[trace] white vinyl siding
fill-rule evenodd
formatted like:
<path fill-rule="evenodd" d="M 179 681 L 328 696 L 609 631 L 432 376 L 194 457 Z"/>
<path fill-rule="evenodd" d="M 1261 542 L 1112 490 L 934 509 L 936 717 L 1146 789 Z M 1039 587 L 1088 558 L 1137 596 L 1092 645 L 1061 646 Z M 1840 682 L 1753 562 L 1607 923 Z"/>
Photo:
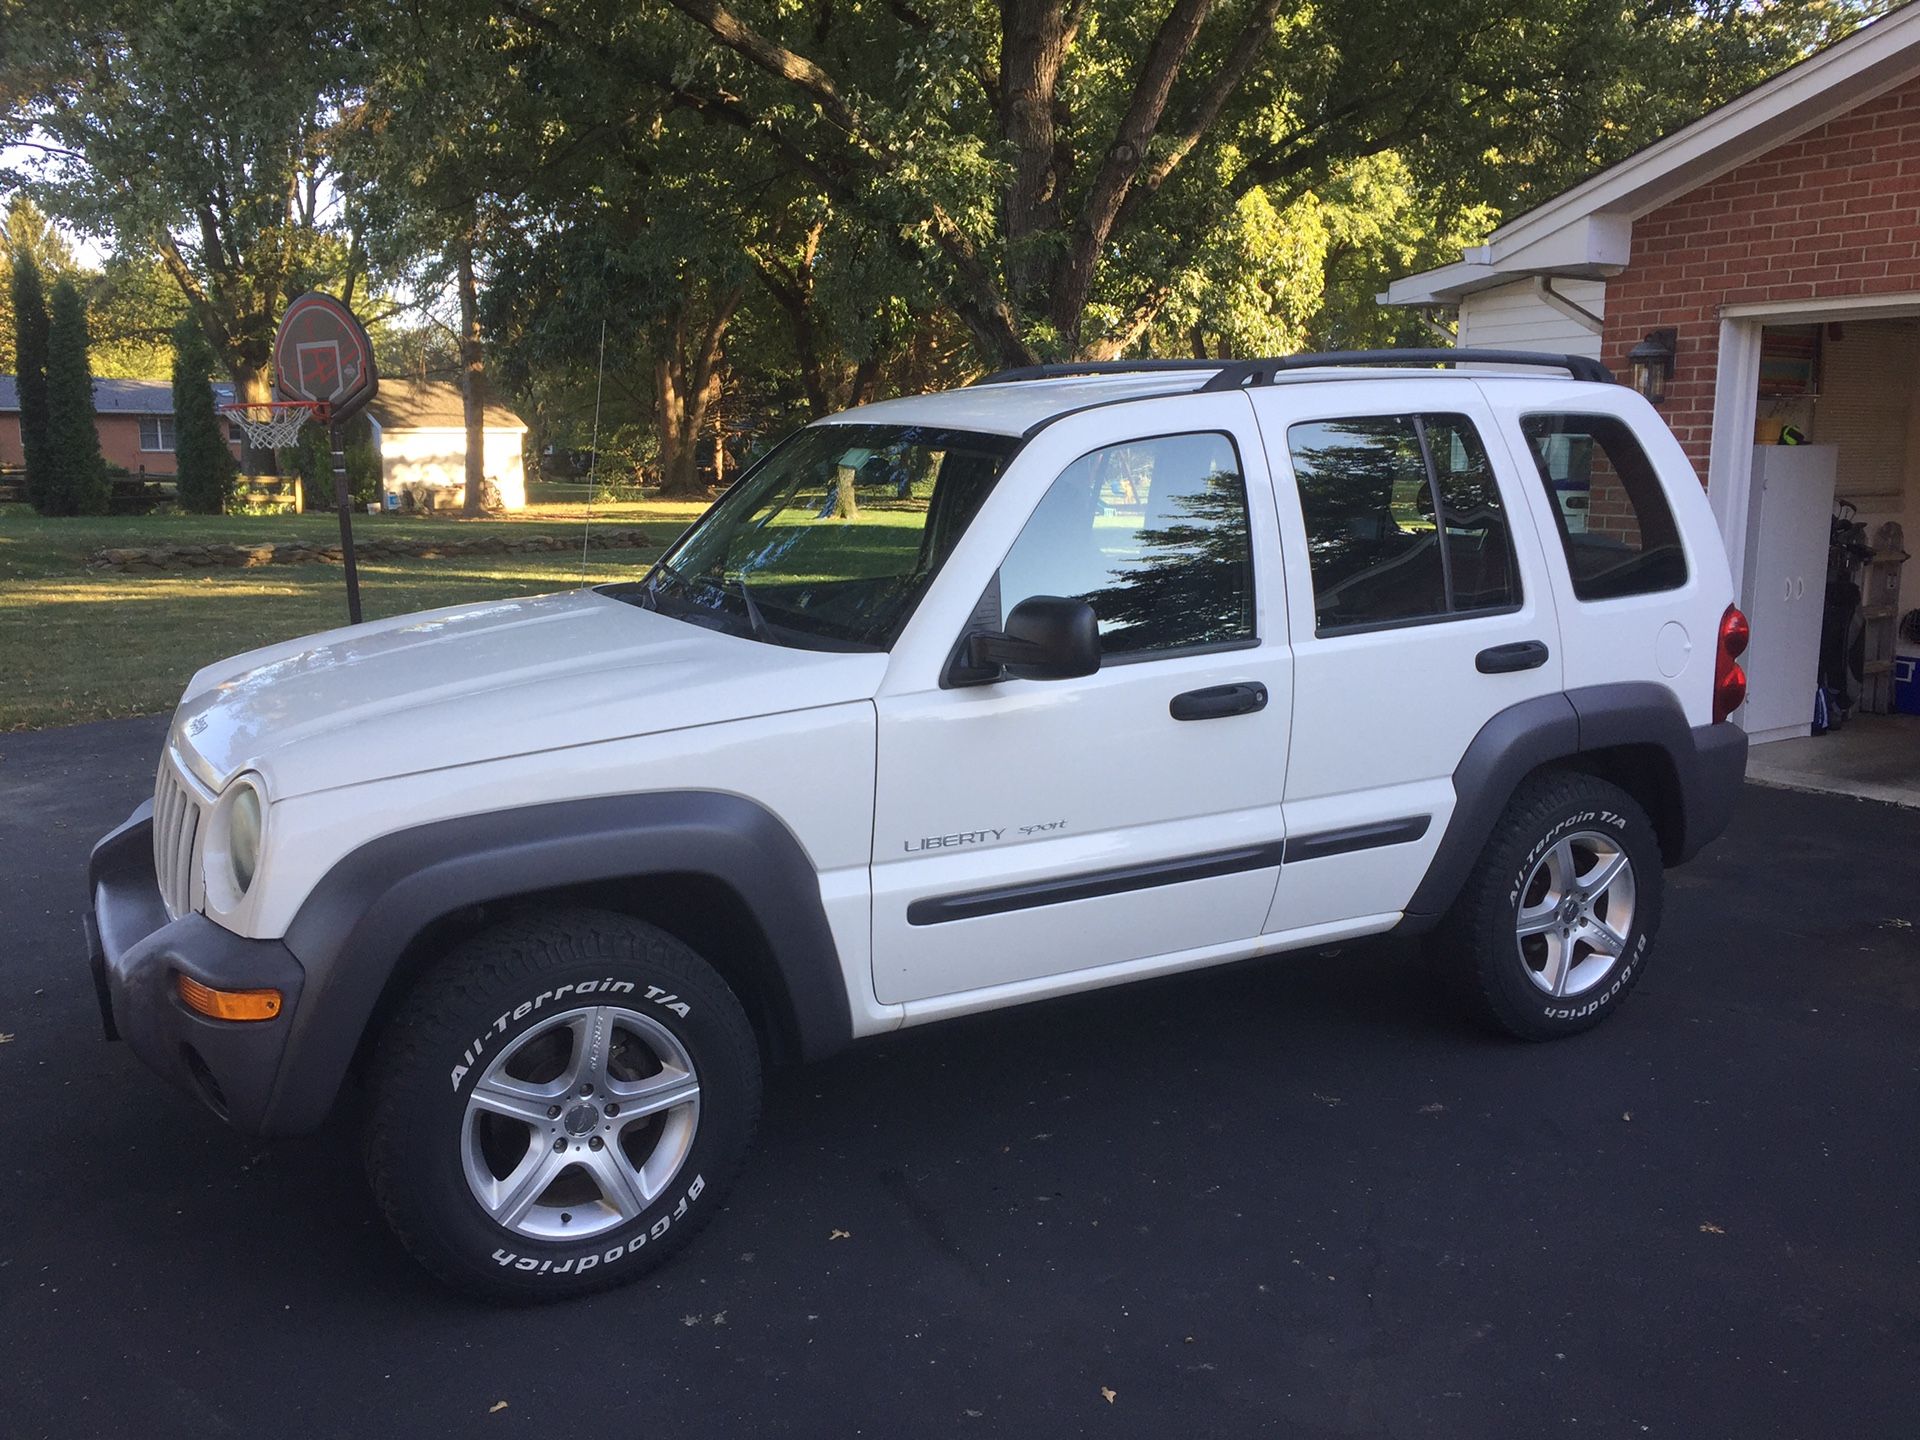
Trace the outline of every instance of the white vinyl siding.
<path fill-rule="evenodd" d="M 457 504 L 465 486 L 466 435 L 463 428 L 377 428 L 376 437 L 382 464 L 383 488 L 393 492 L 427 489 L 436 490 L 435 505 Z M 524 509 L 526 502 L 522 446 L 525 430 L 489 427 L 484 433 L 483 474 L 499 488 L 502 504 L 509 510 Z"/>
<path fill-rule="evenodd" d="M 1582 355 L 1598 359 L 1601 352 L 1601 336 L 1555 308 L 1540 293 L 1534 281 L 1530 278 L 1463 297 L 1459 306 L 1458 345 L 1462 347 L 1499 348 Z M 1554 290 L 1564 298 L 1598 316 L 1604 316 L 1605 285 L 1604 281 L 1561 279 L 1554 281 Z"/>

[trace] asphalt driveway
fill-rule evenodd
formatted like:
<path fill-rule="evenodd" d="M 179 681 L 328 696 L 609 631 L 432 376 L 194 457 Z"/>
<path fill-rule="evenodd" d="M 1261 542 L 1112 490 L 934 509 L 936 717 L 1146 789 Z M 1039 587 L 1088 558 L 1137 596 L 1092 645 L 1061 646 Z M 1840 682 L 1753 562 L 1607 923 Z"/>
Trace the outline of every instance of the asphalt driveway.
<path fill-rule="evenodd" d="M 1589 1436 L 1900 1436 L 1920 1432 L 1920 811 L 1748 787 L 1732 834 L 1673 880 L 1661 949 L 1624 1012 L 1592 1035 L 1550 1047 L 1501 1043 L 1464 1028 L 1406 947 L 1382 943 L 1132 987 L 898 1036 L 774 1081 L 758 1154 L 728 1208 L 675 1266 L 637 1287 L 558 1309 L 492 1311 L 442 1293 L 388 1239 L 367 1196 L 347 1130 L 263 1148 L 231 1134 L 101 1038 L 78 929 L 86 849 L 148 791 L 161 722 L 142 719 L 0 738 L 0 1436 L 714 1435 Z"/>

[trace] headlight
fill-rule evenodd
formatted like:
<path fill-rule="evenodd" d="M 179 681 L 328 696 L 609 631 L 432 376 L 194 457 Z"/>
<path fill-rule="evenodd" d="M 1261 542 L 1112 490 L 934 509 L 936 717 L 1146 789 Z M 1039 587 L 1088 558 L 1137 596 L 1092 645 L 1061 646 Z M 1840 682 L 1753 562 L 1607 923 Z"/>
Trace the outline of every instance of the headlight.
<path fill-rule="evenodd" d="M 259 791 L 252 784 L 244 784 L 232 803 L 228 824 L 228 862 L 237 895 L 244 897 L 252 882 L 259 855 L 262 825 L 262 809 Z"/>
<path fill-rule="evenodd" d="M 209 909 L 218 912 L 230 912 L 244 900 L 255 878 L 261 856 L 267 797 L 257 776 L 243 775 L 229 783 L 215 804 L 203 863 Z"/>

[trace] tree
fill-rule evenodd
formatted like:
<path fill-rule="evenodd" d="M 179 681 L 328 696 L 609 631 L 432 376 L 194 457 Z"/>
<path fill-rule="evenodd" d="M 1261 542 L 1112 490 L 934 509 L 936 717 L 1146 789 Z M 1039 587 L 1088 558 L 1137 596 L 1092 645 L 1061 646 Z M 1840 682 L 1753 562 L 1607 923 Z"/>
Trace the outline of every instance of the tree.
<path fill-rule="evenodd" d="M 40 157 L 24 177 L 51 210 L 88 231 L 108 237 L 123 256 L 157 255 L 245 401 L 270 400 L 271 346 L 280 313 L 293 296 L 319 285 L 351 292 L 356 262 L 350 226 L 343 221 L 327 158 L 327 136 L 339 94 L 348 87 L 356 52 L 336 11 L 315 11 L 294 22 L 249 0 L 176 0 L 164 5 L 140 5 L 121 0 L 70 0 L 58 5 L 7 6 L 0 24 L 0 143 Z"/>
<path fill-rule="evenodd" d="M 194 513 L 219 514 L 225 511 L 233 492 L 237 473 L 227 436 L 216 408 L 210 377 L 216 361 L 198 325 L 190 318 L 182 318 L 173 331 L 172 384 L 177 491 L 181 509 Z"/>
<path fill-rule="evenodd" d="M 728 336 L 752 286 L 753 274 L 741 245 L 777 172 L 737 134 L 662 106 L 644 125 L 616 126 L 568 109 L 556 115 L 554 153 L 522 189 L 514 212 L 496 229 L 492 269 L 514 279 L 488 291 L 489 332 L 512 344 L 512 372 L 524 377 L 537 367 L 587 370 L 595 393 L 603 326 L 610 400 L 619 412 L 649 414 L 661 493 L 678 496 L 704 496 L 700 445 L 724 388 Z M 585 112 L 599 98 L 588 93 L 578 103 Z"/>
<path fill-rule="evenodd" d="M 0 272 L 4 272 L 4 283 L 0 283 L 0 375 L 17 373 L 17 354 L 14 348 L 18 325 L 12 302 L 12 264 L 15 257 L 23 253 L 33 261 L 38 273 L 44 306 L 44 287 L 59 276 L 77 270 L 75 258 L 69 243 L 25 194 L 15 194 L 8 204 L 4 218 L 0 220 Z"/>
<path fill-rule="evenodd" d="M 522 56 L 553 48 L 575 62 L 568 74 L 602 86 L 609 125 L 636 114 L 643 89 L 736 132 L 886 241 L 966 323 L 983 364 L 1020 364 L 1048 356 L 1111 356 L 1137 345 L 1257 193 L 1277 214 L 1351 164 L 1394 150 L 1423 189 L 1454 202 L 1514 196 L 1523 183 L 1583 170 L 1596 154 L 1654 138 L 1657 123 L 1752 65 L 1775 63 L 1810 33 L 1831 37 L 1877 7 L 1877 0 L 1790 0 L 1774 5 L 1664 0 L 1630 6 L 1600 0 L 1212 0 L 1004 0 L 993 6 L 950 0 L 896 0 L 873 6 L 772 5 L 753 0 L 501 0 L 498 43 Z M 1649 53 L 1685 55 L 1650 70 Z"/>
<path fill-rule="evenodd" d="M 53 288 L 49 329 L 47 366 L 48 426 L 46 479 L 36 508 L 43 514 L 61 516 L 105 514 L 111 490 L 99 444 L 89 360 L 86 305 L 72 277 L 62 277 Z"/>
<path fill-rule="evenodd" d="M 51 470 L 47 360 L 49 343 L 49 321 L 38 263 L 24 248 L 12 255 L 10 296 L 14 322 L 14 343 L 26 496 L 36 510 L 43 510 L 50 494 Z"/>
<path fill-rule="evenodd" d="M 186 300 L 157 257 L 110 255 L 99 274 L 88 277 L 87 290 L 92 367 L 96 378 L 150 378 L 171 372 L 175 330 L 181 319 L 193 319 Z M 212 362 L 211 345 L 206 350 Z"/>

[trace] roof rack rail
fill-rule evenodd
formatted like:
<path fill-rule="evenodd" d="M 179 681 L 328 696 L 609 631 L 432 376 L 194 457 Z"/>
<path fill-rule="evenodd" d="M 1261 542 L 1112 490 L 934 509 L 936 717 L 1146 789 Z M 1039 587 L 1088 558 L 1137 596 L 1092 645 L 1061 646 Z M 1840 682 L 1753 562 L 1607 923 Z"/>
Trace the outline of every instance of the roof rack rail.
<path fill-rule="evenodd" d="M 1204 371 L 1215 372 L 1201 391 L 1217 391 L 1269 384 L 1285 371 L 1324 367 L 1389 367 L 1403 365 L 1495 364 L 1559 369 L 1584 382 L 1613 383 L 1617 377 L 1603 362 L 1580 355 L 1485 349 L 1407 348 L 1294 354 L 1289 356 L 1246 360 L 1151 359 L 1066 362 L 1029 365 L 1000 370 L 973 382 L 974 386 L 1082 376 Z"/>
<path fill-rule="evenodd" d="M 1008 368 L 987 375 L 973 382 L 974 386 L 1033 380 L 1136 373 L 1217 371 L 1234 362 L 1217 360 L 1171 359 L 1138 359 L 1047 363 Z"/>
<path fill-rule="evenodd" d="M 1327 367 L 1386 367 L 1421 364 L 1447 365 L 1472 364 L 1493 364 L 1563 369 L 1576 380 L 1612 384 L 1616 377 L 1608 367 L 1596 359 L 1578 355 L 1490 349 L 1410 348 L 1313 353 L 1307 352 L 1276 358 L 1222 362 L 1215 377 L 1202 387 L 1202 391 L 1218 391 L 1272 383 L 1283 371 Z"/>

